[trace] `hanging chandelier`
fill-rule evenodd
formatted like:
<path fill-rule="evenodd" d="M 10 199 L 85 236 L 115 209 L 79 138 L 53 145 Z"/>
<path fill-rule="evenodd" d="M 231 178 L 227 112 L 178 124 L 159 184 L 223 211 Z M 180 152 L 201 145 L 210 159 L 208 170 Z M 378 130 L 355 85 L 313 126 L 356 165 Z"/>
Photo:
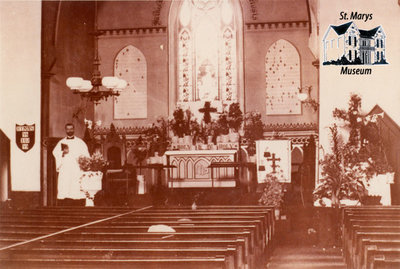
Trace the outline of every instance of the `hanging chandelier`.
<path fill-rule="evenodd" d="M 102 99 L 103 100 L 107 101 L 108 97 L 119 96 L 120 92 L 127 86 L 127 82 L 124 80 L 117 77 L 110 76 L 106 76 L 102 78 L 99 67 L 100 65 L 100 60 L 98 52 L 98 40 L 101 33 L 97 28 L 97 1 L 95 1 L 95 10 L 94 33 L 94 58 L 93 65 L 94 69 L 93 71 L 91 80 L 86 80 L 80 77 L 70 77 L 66 79 L 66 84 L 71 90 L 75 94 L 79 94 L 82 98 L 86 98 L 91 101 L 96 105 L 100 103 Z"/>

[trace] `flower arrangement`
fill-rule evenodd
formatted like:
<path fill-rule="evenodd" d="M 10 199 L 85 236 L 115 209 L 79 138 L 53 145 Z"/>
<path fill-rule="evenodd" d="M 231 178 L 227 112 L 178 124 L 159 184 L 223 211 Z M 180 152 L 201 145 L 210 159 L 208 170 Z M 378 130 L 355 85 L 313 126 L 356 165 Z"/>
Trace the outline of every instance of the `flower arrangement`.
<path fill-rule="evenodd" d="M 334 109 L 333 116 L 337 119 L 344 121 L 344 126 L 349 132 L 349 138 L 346 144 L 352 150 L 347 153 L 347 161 L 353 165 L 362 164 L 365 166 L 365 174 L 367 179 L 368 179 L 377 174 L 382 174 L 393 171 L 388 162 L 386 156 L 380 131 L 377 121 L 378 117 L 384 115 L 362 115 L 360 111 L 361 109 L 361 97 L 353 93 L 350 98 L 348 110 L 340 109 Z"/>
<path fill-rule="evenodd" d="M 170 121 L 170 125 L 172 130 L 175 136 L 182 137 L 186 135 L 191 135 L 192 133 L 191 125 L 194 120 L 192 116 L 193 116 L 190 110 L 188 110 L 184 111 L 182 108 L 178 108 L 174 111 L 173 115 L 173 119 Z"/>
<path fill-rule="evenodd" d="M 282 183 L 279 182 L 279 178 L 283 178 L 283 176 L 281 172 L 280 174 L 274 173 L 268 173 L 264 181 L 261 185 L 263 188 L 261 196 L 258 202 L 262 205 L 271 206 L 278 209 L 283 201 L 284 192 Z"/>
<path fill-rule="evenodd" d="M 232 103 L 229 107 L 228 118 L 228 122 L 229 128 L 234 129 L 237 133 L 241 127 L 243 120 L 243 114 L 240 108 L 240 107 L 239 103 Z"/>
<path fill-rule="evenodd" d="M 229 132 L 229 126 L 228 113 L 224 111 L 224 112 L 220 114 L 218 119 L 217 121 L 218 129 L 218 133 L 222 135 L 227 135 Z"/>
<path fill-rule="evenodd" d="M 133 153 L 135 157 L 137 164 L 141 166 L 143 162 L 146 158 L 148 154 L 148 149 L 143 140 L 142 136 L 138 136 L 140 137 L 136 140 L 134 150 L 133 148 Z"/>
<path fill-rule="evenodd" d="M 97 128 L 101 126 L 102 122 L 101 120 L 96 121 L 93 127 L 93 121 L 89 120 L 88 120 L 85 118 L 84 120 L 85 128 L 86 126 L 83 139 L 87 145 L 88 147 L 89 153 L 91 153 L 94 151 L 96 144 L 96 140 L 94 134 L 94 129 Z"/>
<path fill-rule="evenodd" d="M 256 152 L 256 145 L 254 141 L 259 140 L 264 138 L 264 126 L 261 118 L 261 114 L 258 112 L 248 112 L 245 116 L 244 137 L 247 140 L 248 146 L 247 150 L 250 156 L 255 154 Z"/>
<path fill-rule="evenodd" d="M 340 205 L 340 200 L 348 199 L 361 201 L 365 199 L 368 193 L 365 186 L 372 177 L 376 175 L 393 171 L 387 160 L 379 127 L 377 124 L 378 117 L 383 116 L 379 114 L 373 115 L 361 115 L 361 97 L 355 94 L 352 94 L 349 101 L 349 106 L 347 110 L 335 108 L 332 115 L 343 123 L 343 130 L 348 132 L 349 137 L 347 142 L 343 141 L 343 137 L 339 133 L 338 127 L 335 123 L 330 129 L 332 138 L 332 154 L 326 154 L 324 158 L 321 162 L 322 172 L 322 177 L 321 184 L 314 190 L 314 200 L 323 201 L 323 197 L 331 200 L 332 206 L 336 207 Z"/>
<path fill-rule="evenodd" d="M 150 128 L 147 129 L 146 135 L 150 143 L 149 154 L 154 157 L 154 153 L 157 152 L 162 156 L 168 148 L 170 143 L 170 139 L 168 135 L 168 121 L 161 117 L 157 119 L 157 124 L 153 124 Z"/>
<path fill-rule="evenodd" d="M 109 162 L 105 161 L 101 153 L 99 152 L 95 152 L 91 157 L 81 156 L 78 158 L 78 162 L 81 170 L 84 171 L 102 171 L 103 169 L 108 163 Z"/>

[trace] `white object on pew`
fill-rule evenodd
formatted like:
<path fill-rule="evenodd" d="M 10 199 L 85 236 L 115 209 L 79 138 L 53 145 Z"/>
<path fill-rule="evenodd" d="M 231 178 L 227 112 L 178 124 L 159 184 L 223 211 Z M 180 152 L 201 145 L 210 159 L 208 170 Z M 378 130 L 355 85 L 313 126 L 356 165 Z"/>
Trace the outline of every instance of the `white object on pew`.
<path fill-rule="evenodd" d="M 194 224 L 193 224 L 191 219 L 187 218 L 182 218 L 177 221 L 181 224 L 180 225 L 190 226 L 194 226 Z"/>
<path fill-rule="evenodd" d="M 192 222 L 192 220 L 188 218 L 182 218 L 177 221 L 179 222 Z"/>
<path fill-rule="evenodd" d="M 168 233 L 172 233 L 177 232 L 172 227 L 165 225 L 162 224 L 158 225 L 154 225 L 150 226 L 147 232 L 152 233 L 164 233 L 162 232 Z"/>
<path fill-rule="evenodd" d="M 192 206 L 192 210 L 196 210 L 197 208 L 197 206 L 195 202 L 193 202 Z"/>

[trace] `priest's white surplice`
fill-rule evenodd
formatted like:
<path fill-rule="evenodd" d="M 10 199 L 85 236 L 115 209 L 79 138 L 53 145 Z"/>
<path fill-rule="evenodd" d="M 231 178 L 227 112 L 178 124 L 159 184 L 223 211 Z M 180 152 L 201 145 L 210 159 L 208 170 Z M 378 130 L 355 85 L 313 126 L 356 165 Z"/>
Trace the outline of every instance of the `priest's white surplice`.
<path fill-rule="evenodd" d="M 57 171 L 59 172 L 58 179 L 58 191 L 57 198 L 60 199 L 70 198 L 73 199 L 81 199 L 85 198 L 85 194 L 80 189 L 79 179 L 82 175 L 82 171 L 79 166 L 78 160 L 80 156 L 90 156 L 86 143 L 80 138 L 75 137 L 71 139 L 64 138 L 59 141 L 53 151 L 53 155 L 55 158 Z M 69 148 L 69 153 L 62 156 L 63 152 L 60 144 L 66 144 Z"/>

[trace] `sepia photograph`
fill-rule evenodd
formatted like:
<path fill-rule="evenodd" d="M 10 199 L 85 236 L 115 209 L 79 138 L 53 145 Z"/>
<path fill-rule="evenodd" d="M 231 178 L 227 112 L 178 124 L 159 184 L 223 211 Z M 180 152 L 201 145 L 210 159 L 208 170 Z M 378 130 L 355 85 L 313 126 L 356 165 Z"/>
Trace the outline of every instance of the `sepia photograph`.
<path fill-rule="evenodd" d="M 0 0 L 0 268 L 124 268 L 313 269 L 339 269 L 400 268 L 400 81 L 400 0 L 14 0 Z"/>

